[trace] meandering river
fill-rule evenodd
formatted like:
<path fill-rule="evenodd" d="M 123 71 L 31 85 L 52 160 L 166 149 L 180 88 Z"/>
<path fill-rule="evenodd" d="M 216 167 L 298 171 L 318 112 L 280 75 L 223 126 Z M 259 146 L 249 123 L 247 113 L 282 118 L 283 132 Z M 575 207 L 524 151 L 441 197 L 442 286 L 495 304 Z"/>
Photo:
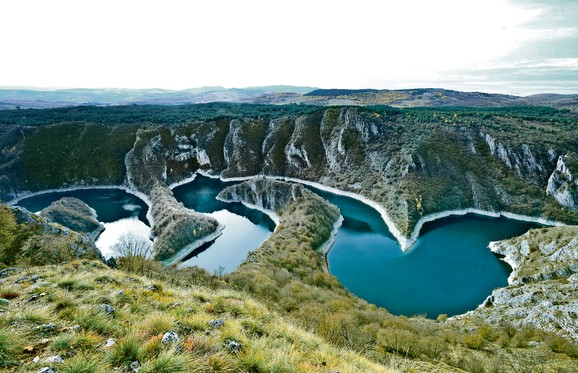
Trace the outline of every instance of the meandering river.
<path fill-rule="evenodd" d="M 406 315 L 421 314 L 436 318 L 440 314 L 456 315 L 474 309 L 497 287 L 506 286 L 510 268 L 487 248 L 488 242 L 519 235 L 539 224 L 503 218 L 492 218 L 472 215 L 444 218 L 425 224 L 416 245 L 408 252 L 403 253 L 377 211 L 358 200 L 310 188 L 340 208 L 344 220 L 328 257 L 329 270 L 353 293 L 374 304 L 385 307 L 392 313 Z M 211 215 L 226 226 L 221 237 L 190 254 L 180 265 L 185 266 L 196 265 L 216 273 L 230 273 L 239 266 L 251 250 L 255 250 L 274 231 L 274 223 L 266 214 L 237 203 L 230 204 L 217 201 L 215 197 L 229 182 L 199 176 L 190 182 L 173 189 L 175 197 L 187 207 Z M 72 196 L 80 199 L 96 210 L 99 220 L 108 227 L 96 243 L 104 254 L 111 255 L 110 247 L 118 236 L 128 230 L 141 235 L 151 234 L 146 219 L 147 205 L 135 196 L 118 189 L 91 189 L 41 194 L 19 201 L 20 205 L 32 211 L 39 211 L 63 196 Z"/>

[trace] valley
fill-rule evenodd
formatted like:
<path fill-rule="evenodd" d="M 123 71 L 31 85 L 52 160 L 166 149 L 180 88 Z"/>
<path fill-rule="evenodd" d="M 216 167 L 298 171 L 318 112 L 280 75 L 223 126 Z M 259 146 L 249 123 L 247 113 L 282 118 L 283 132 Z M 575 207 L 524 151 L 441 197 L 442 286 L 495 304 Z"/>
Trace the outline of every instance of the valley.
<path fill-rule="evenodd" d="M 263 304 L 322 336 L 332 345 L 357 351 L 377 363 L 389 363 L 402 370 L 434 368 L 474 370 L 476 364 L 486 368 L 517 356 L 527 365 L 539 350 L 549 370 L 562 369 L 573 364 L 576 295 L 573 225 L 578 224 L 578 117 L 570 111 L 544 107 L 517 106 L 496 108 L 456 107 L 398 109 L 385 106 L 359 107 L 269 106 L 214 103 L 205 105 L 121 107 L 83 107 L 56 109 L 0 111 L 1 134 L 0 139 L 0 197 L 6 202 L 47 189 L 82 188 L 107 185 L 123 187 L 142 197 L 149 207 L 146 219 L 155 238 L 153 250 L 157 260 L 172 264 L 216 238 L 226 229 L 217 216 L 205 215 L 198 204 L 187 203 L 179 189 L 198 174 L 237 182 L 222 189 L 218 200 L 239 202 L 271 212 L 277 226 L 264 242 L 251 250 L 237 269 L 217 280 L 255 297 Z M 398 317 L 352 294 L 346 281 L 327 272 L 326 243 L 335 241 L 335 252 L 329 250 L 329 269 L 340 267 L 330 259 L 340 251 L 338 227 L 356 226 L 362 231 L 372 224 L 410 257 L 419 253 L 422 238 L 445 226 L 440 217 L 475 212 L 496 217 L 502 215 L 528 221 L 504 236 L 482 238 L 481 251 L 498 261 L 485 247 L 492 240 L 512 237 L 540 224 L 560 226 L 531 230 L 528 239 L 512 238 L 510 243 L 491 243 L 492 250 L 504 256 L 514 270 L 506 284 L 505 279 L 485 290 L 487 295 L 502 285 L 475 310 L 448 319 L 445 311 L 434 312 L 436 320 L 419 317 Z M 324 198 L 292 181 L 353 197 L 373 207 L 373 224 L 355 218 L 330 203 L 338 196 L 320 193 Z M 462 222 L 464 235 L 489 221 L 469 215 L 453 221 Z M 546 301 L 557 307 L 557 312 L 540 312 Z M 147 274 L 160 277 L 165 270 L 154 267 Z M 532 309 L 532 319 L 522 317 L 522 309 Z M 445 266 L 441 263 L 426 259 L 432 267 Z M 511 222 L 501 217 L 500 227 Z"/>

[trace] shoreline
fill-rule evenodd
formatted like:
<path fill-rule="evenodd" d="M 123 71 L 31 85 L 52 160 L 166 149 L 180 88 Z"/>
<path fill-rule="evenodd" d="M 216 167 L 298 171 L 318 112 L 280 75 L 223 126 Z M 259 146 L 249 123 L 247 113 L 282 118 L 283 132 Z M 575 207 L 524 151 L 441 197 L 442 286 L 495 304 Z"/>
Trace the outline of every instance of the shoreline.
<path fill-rule="evenodd" d="M 169 266 L 175 264 L 179 262 L 193 251 L 203 245 L 207 243 L 216 239 L 221 236 L 224 229 L 225 229 L 225 225 L 219 223 L 217 230 L 213 233 L 191 243 L 187 245 L 182 248 L 171 257 L 167 259 L 160 261 L 163 266 Z"/>
<path fill-rule="evenodd" d="M 328 254 L 333 247 L 335 243 L 339 228 L 340 228 L 344 220 L 343 216 L 340 213 L 338 218 L 334 225 L 329 237 L 317 250 L 324 258 L 323 264 L 323 271 L 326 273 L 330 273 L 329 269 Z"/>
<path fill-rule="evenodd" d="M 550 220 L 540 217 L 535 217 L 503 211 L 497 212 L 473 208 L 466 208 L 464 209 L 449 210 L 442 212 L 434 213 L 426 215 L 419 219 L 412 233 L 408 239 L 409 248 L 407 249 L 401 248 L 404 252 L 409 250 L 416 243 L 422 228 L 425 223 L 452 216 L 461 216 L 469 214 L 473 214 L 491 217 L 505 217 L 514 220 L 537 223 L 548 226 L 567 226 L 564 223 Z"/>
<path fill-rule="evenodd" d="M 130 188 L 125 185 L 78 185 L 76 186 L 71 186 L 63 188 L 44 189 L 44 190 L 34 192 L 28 191 L 21 192 L 21 195 L 12 199 L 12 200 L 5 202 L 6 205 L 11 206 L 15 205 L 22 200 L 33 197 L 45 194 L 63 192 L 67 192 L 81 190 L 113 189 L 120 189 L 139 198 L 150 208 L 151 203 L 148 197 L 143 193 L 136 190 Z"/>
<path fill-rule="evenodd" d="M 170 187 L 183 185 L 193 180 L 199 175 L 227 182 L 245 181 L 253 178 L 259 176 L 271 179 L 297 183 L 310 186 L 323 191 L 352 198 L 361 202 L 376 210 L 380 215 L 391 233 L 397 241 L 401 249 L 404 253 L 412 249 L 417 242 L 422 228 L 425 223 L 430 222 L 451 216 L 460 216 L 470 214 L 474 214 L 491 217 L 504 217 L 515 220 L 538 223 L 548 226 L 566 226 L 567 224 L 561 222 L 550 220 L 540 217 L 536 217 L 503 211 L 498 212 L 472 208 L 457 209 L 434 213 L 423 216 L 419 219 L 410 235 L 406 237 L 402 234 L 393 221 L 385 208 L 378 203 L 360 194 L 341 190 L 333 187 L 324 185 L 317 182 L 290 177 L 265 175 L 260 174 L 250 176 L 226 178 L 220 175 L 211 174 L 205 171 L 197 171 L 193 176 L 186 178 L 179 182 L 171 184 Z"/>
<path fill-rule="evenodd" d="M 79 185 L 56 189 L 48 189 L 35 192 L 23 191 L 21 196 L 16 197 L 4 203 L 9 206 L 17 205 L 21 200 L 37 196 L 51 193 L 66 192 L 84 190 L 96 190 L 119 189 L 129 194 L 131 194 L 142 200 L 148 207 L 146 217 L 150 226 L 154 225 L 154 220 L 151 213 L 152 204 L 147 195 L 137 190 L 131 188 L 125 185 L 94 185 L 84 186 Z"/>
<path fill-rule="evenodd" d="M 509 275 L 507 280 L 508 282 L 508 286 L 515 286 L 514 279 L 518 274 L 519 268 L 519 263 L 515 259 L 511 251 L 506 253 L 500 252 L 500 248 L 498 246 L 499 241 L 493 241 L 489 243 L 488 247 L 490 251 L 496 254 L 503 256 L 503 257 L 499 259 L 508 264 L 512 269 Z"/>
<path fill-rule="evenodd" d="M 218 196 L 215 198 L 219 201 L 226 203 L 232 203 L 239 202 L 246 207 L 257 210 L 267 215 L 273 221 L 275 225 L 275 229 L 274 232 L 276 230 L 280 223 L 280 219 L 279 217 L 274 211 L 266 209 L 260 206 L 249 203 L 242 201 L 238 201 L 228 200 Z"/>
<path fill-rule="evenodd" d="M 511 219 L 542 224 L 549 226 L 565 226 L 565 223 L 546 219 L 542 217 L 536 217 L 503 211 L 491 211 L 474 208 L 457 209 L 434 213 L 423 216 L 419 219 L 410 235 L 406 236 L 402 234 L 393 221 L 385 208 L 378 203 L 360 194 L 342 190 L 315 182 L 291 177 L 264 175 L 260 174 L 248 176 L 227 178 L 197 169 L 194 174 L 168 186 L 171 191 L 175 188 L 195 180 L 198 175 L 214 179 L 218 179 L 223 182 L 239 182 L 246 181 L 258 176 L 271 179 L 297 183 L 335 194 L 352 198 L 364 203 L 378 212 L 391 233 L 397 241 L 402 251 L 407 253 L 416 243 L 422 228 L 425 223 L 451 216 L 460 216 L 472 213 L 483 216 L 496 217 L 502 216 Z M 13 206 L 23 199 L 53 192 L 62 192 L 86 189 L 120 189 L 141 199 L 148 207 L 147 218 L 151 226 L 155 223 L 150 213 L 151 209 L 151 203 L 148 197 L 143 193 L 126 186 L 104 185 L 106 186 L 76 186 L 59 189 L 50 189 L 37 192 L 28 192 L 5 203 Z M 250 204 L 242 203 L 247 207 L 256 209 L 266 214 L 278 225 L 280 220 L 275 213 Z"/>

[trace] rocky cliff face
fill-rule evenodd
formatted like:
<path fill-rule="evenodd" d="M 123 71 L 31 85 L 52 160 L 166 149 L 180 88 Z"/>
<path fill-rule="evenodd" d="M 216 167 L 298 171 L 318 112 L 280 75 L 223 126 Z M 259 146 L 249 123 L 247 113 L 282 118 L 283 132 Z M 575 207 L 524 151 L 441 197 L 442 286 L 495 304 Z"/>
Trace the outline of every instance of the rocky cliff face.
<path fill-rule="evenodd" d="M 271 119 L 237 119 L 187 124 L 155 131 L 156 135 L 139 136 L 139 142 L 147 144 L 142 155 L 146 161 L 130 175 L 131 180 L 143 179 L 134 185 L 149 188 L 151 167 L 155 178 L 169 183 L 181 180 L 199 169 L 227 178 L 245 177 L 259 174 L 290 177 L 311 181 L 365 196 L 384 207 L 402 234 L 410 235 L 421 216 L 452 209 L 474 208 L 492 211 L 505 211 L 571 222 L 578 221 L 577 206 L 569 204 L 566 190 L 576 186 L 563 184 L 568 177 L 562 170 L 551 188 L 547 188 L 559 156 L 567 153 L 577 140 L 570 138 L 561 141 L 557 133 L 543 135 L 523 121 L 507 122 L 508 127 L 518 126 L 528 133 L 513 138 L 499 120 L 461 127 L 430 122 L 412 123 L 409 118 L 387 112 L 381 113 L 354 108 L 330 108 L 304 115 Z"/>
<path fill-rule="evenodd" d="M 578 227 L 556 227 L 532 230 L 521 236 L 508 240 L 490 243 L 490 249 L 504 257 L 514 270 L 509 278 L 509 286 L 495 290 L 482 306 L 466 316 L 481 317 L 495 323 L 509 321 L 518 326 L 533 325 L 543 330 L 557 332 L 578 341 Z"/>
<path fill-rule="evenodd" d="M 576 159 L 576 156 L 572 154 L 559 157 L 555 169 L 550 176 L 548 180 L 546 191 L 547 194 L 554 197 L 561 205 L 574 209 L 578 208 L 578 180 L 572 173 L 564 160 L 568 160 L 572 158 Z"/>
<path fill-rule="evenodd" d="M 119 157 L 126 170 L 125 183 L 148 195 L 157 187 L 180 181 L 200 170 L 227 178 L 261 175 L 290 177 L 314 182 L 364 196 L 382 206 L 403 236 L 410 236 L 422 216 L 444 211 L 471 208 L 493 211 L 506 211 L 572 223 L 578 223 L 578 209 L 576 202 L 578 165 L 573 154 L 578 146 L 578 135 L 567 117 L 562 124 L 555 123 L 551 116 L 540 119 L 542 114 L 521 110 L 522 114 L 496 111 L 490 114 L 471 111 L 402 111 L 385 108 L 330 107 L 293 115 L 278 116 L 252 115 L 180 122 L 172 125 L 143 126 L 136 134 L 132 149 L 127 152 L 108 151 L 103 155 L 109 158 Z M 50 175 L 45 184 L 52 187 L 58 180 L 66 180 L 66 185 L 99 181 L 101 167 L 75 166 L 71 169 L 61 167 Z M 82 153 L 84 148 L 97 152 L 86 144 L 87 133 L 98 133 L 86 124 L 82 131 L 70 125 L 61 131 L 59 126 L 44 127 L 38 131 L 45 138 L 55 131 L 60 136 L 64 130 L 82 139 L 71 138 L 72 147 L 69 152 L 75 154 Z M 23 141 L 23 154 L 53 154 L 56 158 L 61 152 L 53 150 L 53 142 L 34 141 L 34 150 L 28 142 L 37 135 L 29 135 Z M 26 163 L 35 176 L 34 188 L 42 188 L 42 172 L 38 170 L 45 157 L 30 157 Z M 25 188 L 25 180 L 34 178 L 25 171 L 18 173 L 23 181 L 11 181 L 11 188 Z M 172 198 L 170 190 L 161 188 L 161 192 Z M 133 136 L 127 127 L 122 138 Z M 107 142 L 112 144 L 114 135 L 106 136 Z"/>
<path fill-rule="evenodd" d="M 257 177 L 242 183 L 230 186 L 221 191 L 217 198 L 226 202 L 240 202 L 255 206 L 260 209 L 274 212 L 284 208 L 284 207 L 300 198 L 314 198 L 316 195 L 298 184 L 284 182 L 273 180 L 263 177 Z"/>
<path fill-rule="evenodd" d="M 168 262 L 174 262 L 209 240 L 215 239 L 223 229 L 214 218 L 196 212 L 186 208 L 174 198 L 172 191 L 166 185 L 168 162 L 171 149 L 163 145 L 169 141 L 176 140 L 173 133 L 165 129 L 152 129 L 139 129 L 134 147 L 126 156 L 127 182 L 131 187 L 143 192 L 149 196 L 151 204 L 150 214 L 152 227 L 151 233 L 155 236 L 153 247 L 156 259 Z M 174 144 L 176 149 L 189 150 L 181 144 Z M 187 162 L 190 158 L 180 156 L 181 162 Z"/>

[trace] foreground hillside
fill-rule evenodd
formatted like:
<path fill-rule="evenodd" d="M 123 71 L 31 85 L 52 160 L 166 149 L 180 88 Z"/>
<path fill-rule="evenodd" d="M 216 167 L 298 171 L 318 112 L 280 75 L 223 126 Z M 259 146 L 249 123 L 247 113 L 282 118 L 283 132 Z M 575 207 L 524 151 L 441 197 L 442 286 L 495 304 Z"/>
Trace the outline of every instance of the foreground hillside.
<path fill-rule="evenodd" d="M 37 372 L 45 366 L 61 372 L 108 372 L 118 368 L 125 371 L 158 372 L 389 372 L 384 368 L 350 351 L 331 346 L 320 338 L 296 326 L 245 294 L 230 290 L 217 290 L 197 285 L 194 276 L 181 276 L 186 284 L 176 284 L 111 269 L 97 261 L 75 261 L 67 264 L 2 270 L 0 337 L 0 366 L 8 371 Z"/>

